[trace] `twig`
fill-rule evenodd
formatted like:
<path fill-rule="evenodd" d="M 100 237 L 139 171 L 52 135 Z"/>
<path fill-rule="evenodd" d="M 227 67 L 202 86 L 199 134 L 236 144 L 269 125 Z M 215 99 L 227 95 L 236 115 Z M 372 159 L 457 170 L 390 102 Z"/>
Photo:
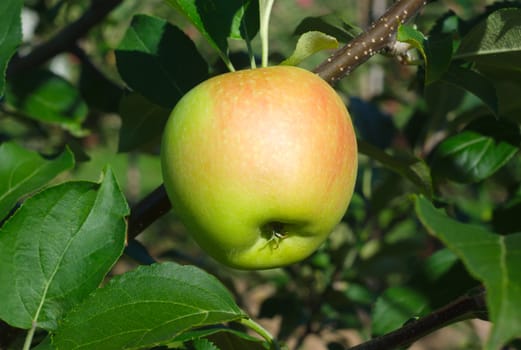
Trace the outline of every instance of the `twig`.
<path fill-rule="evenodd" d="M 33 49 L 30 53 L 25 56 L 20 57 L 14 56 L 8 67 L 7 74 L 7 78 L 10 79 L 14 76 L 22 72 L 36 68 L 55 56 L 68 50 L 75 44 L 77 40 L 85 36 L 88 31 L 104 19 L 108 14 L 124 0 L 97 0 L 91 2 L 90 7 L 86 10 L 82 16 L 72 23 L 65 27 L 53 37 L 47 41 Z"/>
<path fill-rule="evenodd" d="M 331 84 L 341 79 L 367 60 L 375 54 L 392 47 L 396 41 L 395 35 L 399 25 L 406 22 L 417 14 L 429 1 L 424 0 L 398 0 L 377 20 L 371 25 L 369 29 L 361 34 L 336 52 L 313 71 Z"/>
<path fill-rule="evenodd" d="M 382 336 L 350 348 L 348 350 L 390 350 L 410 345 L 417 340 L 432 332 L 450 324 L 468 319 L 477 318 L 481 318 L 487 311 L 485 298 L 486 294 L 484 288 L 480 288 L 477 293 L 470 293 L 454 301 L 440 309 L 430 314 L 406 324 L 395 331 L 386 334 Z"/>
<path fill-rule="evenodd" d="M 140 201 L 131 209 L 131 213 L 128 219 L 128 227 L 127 240 L 135 239 L 134 238 L 152 223 L 171 209 L 171 205 L 166 193 L 164 186 L 161 185 Z"/>

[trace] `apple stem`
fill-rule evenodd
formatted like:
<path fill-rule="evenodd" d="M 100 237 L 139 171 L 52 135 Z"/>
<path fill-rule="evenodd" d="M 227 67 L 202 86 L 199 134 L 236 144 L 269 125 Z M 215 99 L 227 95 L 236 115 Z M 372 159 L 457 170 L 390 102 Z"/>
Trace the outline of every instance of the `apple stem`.
<path fill-rule="evenodd" d="M 280 347 L 278 343 L 270 333 L 270 332 L 263 327 L 259 324 L 250 318 L 244 318 L 237 321 L 241 324 L 254 331 L 267 341 L 270 345 L 271 350 L 280 350 Z"/>
<path fill-rule="evenodd" d="M 260 12 L 260 31 L 259 29 L 260 34 L 262 49 L 262 58 L 261 62 L 263 68 L 268 66 L 269 42 L 269 23 L 271 12 L 274 2 L 274 0 L 259 0 Z"/>

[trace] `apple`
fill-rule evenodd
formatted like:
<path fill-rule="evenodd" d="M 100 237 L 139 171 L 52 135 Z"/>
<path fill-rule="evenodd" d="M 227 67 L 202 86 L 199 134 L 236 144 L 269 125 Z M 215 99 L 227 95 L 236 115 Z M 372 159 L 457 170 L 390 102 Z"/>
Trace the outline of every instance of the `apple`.
<path fill-rule="evenodd" d="M 321 245 L 341 219 L 347 208 L 353 192 L 357 169 L 357 150 L 356 139 L 350 116 L 343 102 L 332 87 L 315 74 L 301 68 L 286 66 L 275 66 L 228 73 L 211 78 L 192 89 L 175 106 L 165 127 L 161 151 L 162 169 L 165 187 L 174 211 L 203 250 L 220 262 L 238 269 L 268 269 L 293 263 L 308 257 Z"/>

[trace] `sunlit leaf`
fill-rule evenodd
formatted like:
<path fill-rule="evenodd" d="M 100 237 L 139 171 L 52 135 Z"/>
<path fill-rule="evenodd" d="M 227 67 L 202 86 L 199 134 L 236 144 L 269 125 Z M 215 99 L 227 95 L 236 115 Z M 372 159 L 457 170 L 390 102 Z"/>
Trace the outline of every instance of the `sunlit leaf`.
<path fill-rule="evenodd" d="M 55 330 L 58 321 L 71 307 L 80 301 L 99 285 L 106 274 L 123 251 L 126 229 L 125 217 L 129 212 L 127 203 L 117 184 L 112 172 L 108 169 L 101 184 L 86 182 L 68 182 L 45 190 L 28 199 L 0 229 L 0 318 L 13 326 L 21 328 L 31 328 L 34 323 L 41 328 Z"/>
<path fill-rule="evenodd" d="M 74 165 L 74 159 L 72 154 L 69 149 L 64 150 L 61 154 L 51 159 L 44 158 L 37 153 L 29 151 L 14 143 L 8 142 L 0 145 L 0 219 L 5 217 L 10 210 L 21 196 L 31 193 L 44 185 L 60 173 L 70 168 Z"/>
<path fill-rule="evenodd" d="M 485 285 L 487 293 L 486 298 L 491 320 L 493 325 L 491 334 L 487 344 L 487 349 L 497 349 L 512 338 L 521 335 L 521 314 L 517 311 L 521 309 L 521 271 L 518 266 L 521 259 L 521 233 L 504 236 L 490 232 L 481 227 L 462 223 L 455 220 L 446 215 L 442 210 L 436 209 L 425 197 L 419 197 L 416 201 L 416 212 L 421 222 L 431 234 L 437 237 L 462 260 L 469 272 Z"/>
<path fill-rule="evenodd" d="M 163 263 L 146 266 L 142 266 L 135 270 L 114 278 L 109 284 L 93 293 L 80 305 L 68 314 L 53 338 L 53 344 L 59 348 L 74 350 L 75 349 L 92 348 L 109 350 L 140 349 L 164 344 L 172 340 L 178 335 L 195 327 L 207 326 L 240 319 L 246 316 L 235 303 L 232 296 L 216 278 L 193 266 L 183 266 L 172 263 Z"/>
<path fill-rule="evenodd" d="M 333 37 L 324 33 L 316 31 L 311 31 L 305 33 L 301 35 L 297 42 L 296 47 L 293 53 L 285 60 L 280 65 L 297 65 L 304 60 L 314 54 L 321 51 L 328 49 L 333 49 L 338 47 L 338 41 Z"/>

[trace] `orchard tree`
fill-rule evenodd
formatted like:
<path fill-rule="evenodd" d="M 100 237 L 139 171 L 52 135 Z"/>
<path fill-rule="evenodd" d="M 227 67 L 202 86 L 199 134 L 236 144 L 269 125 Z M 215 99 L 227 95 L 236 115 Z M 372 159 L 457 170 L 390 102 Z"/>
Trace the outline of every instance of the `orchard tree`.
<path fill-rule="evenodd" d="M 404 0 L 363 2 L 243 0 L 88 1 L 2 0 L 0 4 L 0 339 L 0 348 L 5 349 L 399 349 L 424 340 L 432 333 L 467 325 L 457 336 L 459 345 L 444 343 L 435 348 L 521 349 L 521 132 L 521 4 L 517 1 L 485 2 Z"/>

